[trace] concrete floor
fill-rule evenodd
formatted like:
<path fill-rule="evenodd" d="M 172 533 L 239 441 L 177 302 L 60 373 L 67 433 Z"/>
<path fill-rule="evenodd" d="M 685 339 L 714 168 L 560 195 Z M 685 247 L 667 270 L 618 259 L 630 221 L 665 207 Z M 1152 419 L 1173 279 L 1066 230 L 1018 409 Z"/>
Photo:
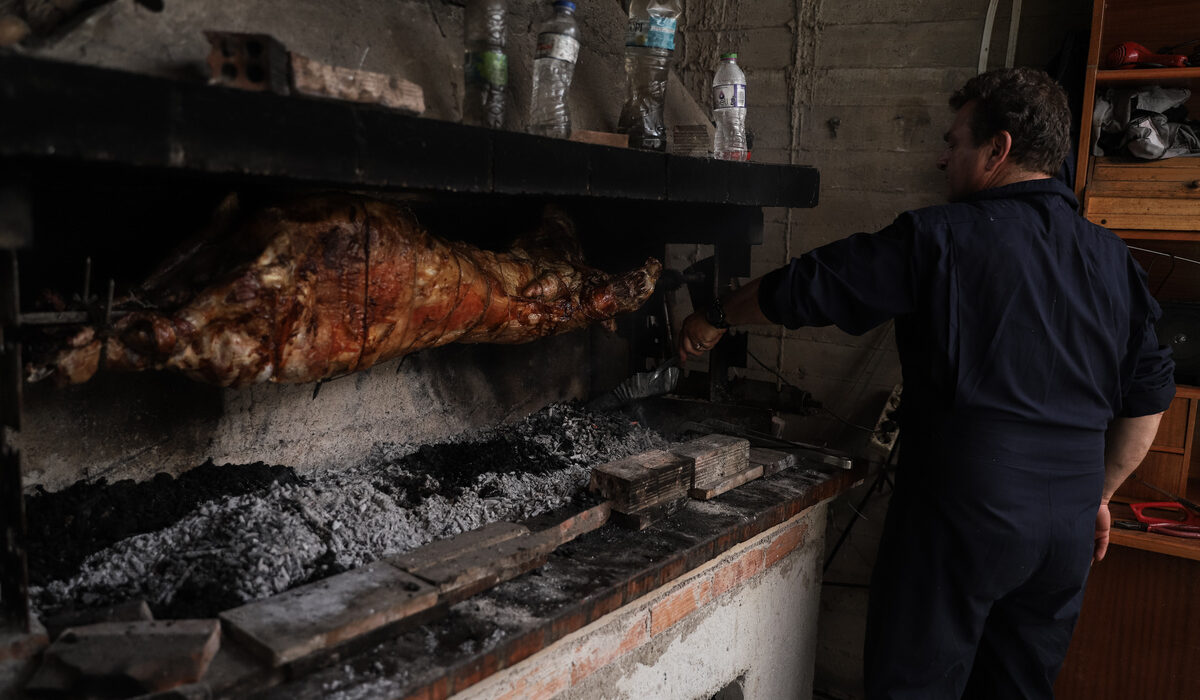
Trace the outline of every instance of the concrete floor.
<path fill-rule="evenodd" d="M 814 698 L 826 698 L 838 700 L 858 700 L 864 697 L 862 685 L 862 649 L 864 640 L 869 580 L 880 538 L 891 491 L 890 484 L 881 484 L 863 504 L 863 499 L 874 483 L 877 475 L 871 474 L 864 484 L 839 496 L 829 507 L 826 540 L 826 560 L 830 556 L 837 541 L 845 529 L 853 522 L 850 535 L 837 552 L 824 575 L 818 623 L 817 655 L 814 682 Z"/>

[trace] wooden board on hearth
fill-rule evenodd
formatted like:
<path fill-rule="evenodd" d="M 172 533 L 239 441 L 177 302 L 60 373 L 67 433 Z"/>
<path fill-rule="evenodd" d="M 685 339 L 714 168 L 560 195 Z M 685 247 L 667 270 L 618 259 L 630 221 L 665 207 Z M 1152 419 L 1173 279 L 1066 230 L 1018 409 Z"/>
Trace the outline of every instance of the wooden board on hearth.
<path fill-rule="evenodd" d="M 745 470 L 749 463 L 749 440 L 720 434 L 710 434 L 679 445 L 670 449 L 673 454 L 692 460 L 694 464 L 694 478 L 689 487 L 702 487 L 728 476 L 737 474 Z"/>
<path fill-rule="evenodd" d="M 431 607 L 438 601 L 437 589 L 424 581 L 385 562 L 380 561 L 223 612 L 220 617 L 228 630 L 259 656 L 274 666 L 279 666 L 319 650 L 361 635 Z"/>
<path fill-rule="evenodd" d="M 751 466 L 759 465 L 763 466 L 763 476 L 767 476 L 795 466 L 797 462 L 796 454 L 759 447 L 750 447 L 748 458 Z"/>
<path fill-rule="evenodd" d="M 694 487 L 689 490 L 689 495 L 693 498 L 699 500 L 709 500 L 717 496 L 763 476 L 764 472 L 762 464 L 749 467 L 735 474 L 720 479 L 707 485 Z"/>
<path fill-rule="evenodd" d="M 794 454 L 763 448 L 749 448 L 748 465 L 742 470 L 705 483 L 699 482 L 687 492 L 693 499 L 708 500 L 761 477 L 770 475 L 796 465 L 796 458 Z"/>
<path fill-rule="evenodd" d="M 691 459 L 661 450 L 654 450 L 594 467 L 591 476 L 590 489 L 613 502 L 613 511 L 628 513 L 685 497 L 693 479 Z"/>

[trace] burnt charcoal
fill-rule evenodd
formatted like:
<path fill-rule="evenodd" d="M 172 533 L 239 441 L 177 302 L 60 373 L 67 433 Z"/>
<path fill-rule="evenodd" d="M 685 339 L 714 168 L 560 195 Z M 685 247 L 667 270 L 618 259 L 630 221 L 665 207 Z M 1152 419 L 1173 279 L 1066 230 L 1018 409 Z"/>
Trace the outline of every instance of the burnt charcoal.
<path fill-rule="evenodd" d="M 495 497 L 503 493 L 500 485 L 485 481 L 506 474 L 548 474 L 572 465 L 600 463 L 607 454 L 618 451 L 627 454 L 618 444 L 638 433 L 638 425 L 618 413 L 586 413 L 575 404 L 563 404 L 535 414 L 514 425 L 497 428 L 454 442 L 421 446 L 412 453 L 392 461 L 389 481 L 375 481 L 376 488 L 394 497 L 400 505 L 413 505 L 435 495 L 453 499 L 470 489 L 481 486 L 478 495 L 485 498 Z"/>
<path fill-rule="evenodd" d="M 175 478 L 162 472 L 143 484 L 125 480 L 110 484 L 104 479 L 91 483 L 81 481 L 61 491 L 51 493 L 40 490 L 26 498 L 30 582 L 36 586 L 73 575 L 86 557 L 130 536 L 157 530 L 174 523 L 201 503 L 226 496 L 255 492 L 275 483 L 301 483 L 293 468 L 261 464 L 216 466 L 210 461 Z"/>
<path fill-rule="evenodd" d="M 661 436 L 618 414 L 592 414 L 575 405 L 554 404 L 516 423 L 482 430 L 434 446 L 382 443 L 361 464 L 316 470 L 301 481 L 288 471 L 289 480 L 279 479 L 260 489 L 204 501 L 165 527 L 128 536 L 86 557 L 76 569 L 43 585 L 31 585 L 31 601 L 38 615 L 52 615 L 62 610 L 100 607 L 133 598 L 144 599 L 158 618 L 211 617 L 225 609 L 261 598 L 494 522 L 523 522 L 577 505 L 579 511 L 596 504 L 585 488 L 592 466 L 667 445 Z M 180 511 L 201 497 L 181 492 L 180 480 L 163 477 L 136 487 L 150 503 L 169 502 Z M 128 500 L 100 506 L 118 514 L 146 507 Z M 214 475 L 191 487 L 207 496 L 214 494 Z M 133 492 L 134 484 L 121 484 L 118 493 Z M 147 527 L 141 518 L 129 515 L 143 531 Z M 74 513 L 64 506 L 58 518 Z"/>

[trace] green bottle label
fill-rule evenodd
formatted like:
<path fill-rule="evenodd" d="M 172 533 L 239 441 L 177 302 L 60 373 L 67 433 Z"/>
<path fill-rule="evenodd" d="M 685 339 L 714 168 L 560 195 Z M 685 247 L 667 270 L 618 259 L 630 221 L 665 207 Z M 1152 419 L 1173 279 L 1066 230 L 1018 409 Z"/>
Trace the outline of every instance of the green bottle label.
<path fill-rule="evenodd" d="M 469 81 L 474 82 L 482 82 L 498 88 L 506 87 L 508 75 L 508 63 L 506 54 L 495 51 L 484 51 L 471 54 L 469 61 Z"/>

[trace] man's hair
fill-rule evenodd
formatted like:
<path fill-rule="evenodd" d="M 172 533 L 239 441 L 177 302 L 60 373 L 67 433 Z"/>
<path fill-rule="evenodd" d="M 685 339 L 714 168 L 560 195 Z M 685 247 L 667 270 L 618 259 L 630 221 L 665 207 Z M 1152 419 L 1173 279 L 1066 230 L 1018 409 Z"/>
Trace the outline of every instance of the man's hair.
<path fill-rule="evenodd" d="M 1009 132 L 1012 138 L 1010 158 L 1023 169 L 1054 175 L 1070 151 L 1070 129 L 1071 117 L 1065 92 L 1046 72 L 1036 69 L 1021 67 L 998 69 L 975 76 L 950 97 L 950 106 L 956 111 L 971 101 L 976 103 L 969 125 L 976 147 L 1002 130 Z"/>

